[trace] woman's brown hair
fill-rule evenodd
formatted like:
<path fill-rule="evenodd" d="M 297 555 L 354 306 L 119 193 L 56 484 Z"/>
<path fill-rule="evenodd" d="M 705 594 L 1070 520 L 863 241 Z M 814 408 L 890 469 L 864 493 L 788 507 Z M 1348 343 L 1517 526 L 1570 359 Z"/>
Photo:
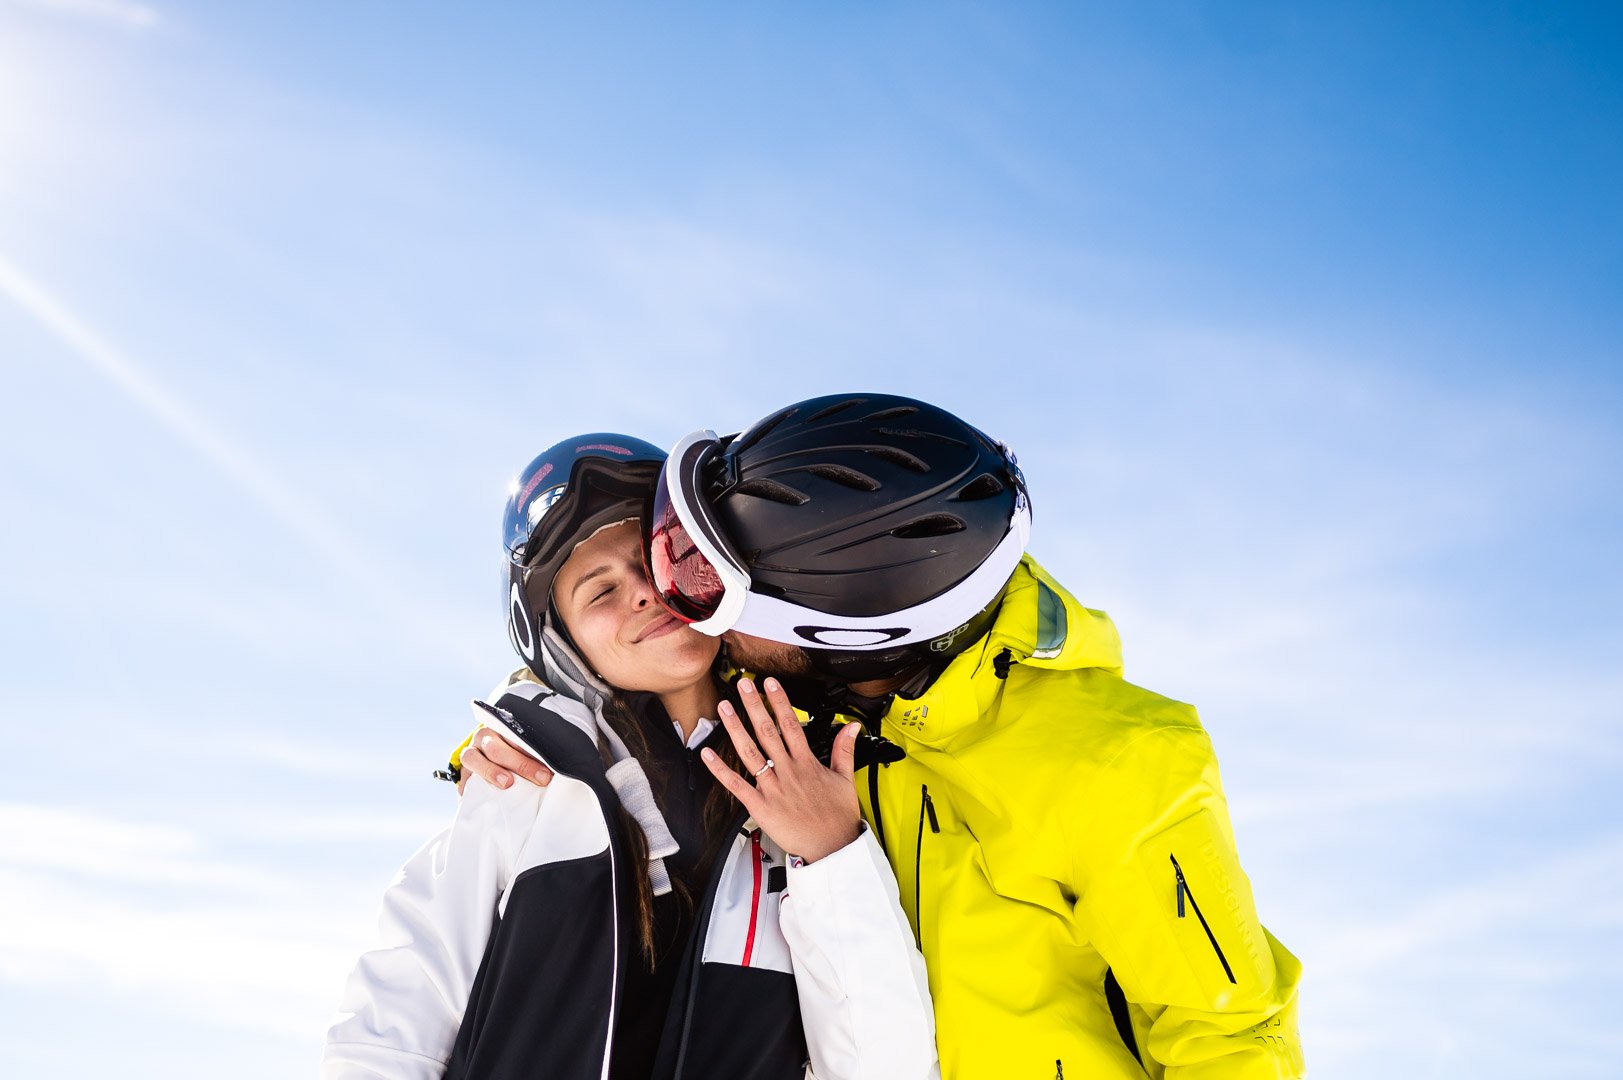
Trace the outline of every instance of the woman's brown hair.
<path fill-rule="evenodd" d="M 628 847 L 634 888 L 636 924 L 645 961 L 651 970 L 655 960 L 653 907 L 654 893 L 647 871 L 648 853 L 647 838 L 633 816 L 622 806 L 616 806 L 617 820 Z M 648 734 L 626 695 L 616 690 L 603 705 L 603 718 L 647 771 L 656 803 L 663 808 L 667 777 L 661 769 L 652 768 Z M 705 846 L 697 863 L 696 878 L 703 881 L 714 860 L 730 838 L 730 832 L 741 805 L 721 784 L 715 784 L 707 796 L 703 811 Z M 736 750 L 723 731 L 723 737 L 711 743 L 722 762 L 737 771 L 742 769 Z M 695 900 L 675 878 L 671 883 L 680 903 L 691 906 Z M 600 738 L 598 746 L 606 764 L 612 764 L 607 744 Z"/>

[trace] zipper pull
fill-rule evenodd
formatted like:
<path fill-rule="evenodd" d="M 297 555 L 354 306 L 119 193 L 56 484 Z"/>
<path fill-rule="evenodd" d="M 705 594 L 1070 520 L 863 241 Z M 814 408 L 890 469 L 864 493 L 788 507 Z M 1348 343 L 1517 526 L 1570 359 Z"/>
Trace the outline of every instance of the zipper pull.
<path fill-rule="evenodd" d="M 1172 860 L 1176 879 L 1176 894 L 1177 918 L 1186 918 L 1185 899 L 1188 889 L 1186 880 L 1174 856 Z"/>
<path fill-rule="evenodd" d="M 927 786 L 922 787 L 924 805 L 930 825 L 932 833 L 939 834 L 941 830 L 933 804 L 933 799 L 929 796 Z"/>

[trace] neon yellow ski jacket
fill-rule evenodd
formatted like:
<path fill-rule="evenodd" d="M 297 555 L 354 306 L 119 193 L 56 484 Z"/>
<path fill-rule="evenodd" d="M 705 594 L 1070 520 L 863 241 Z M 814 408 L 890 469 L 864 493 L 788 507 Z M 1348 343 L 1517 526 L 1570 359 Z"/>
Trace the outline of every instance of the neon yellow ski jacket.
<path fill-rule="evenodd" d="M 1237 856 L 1214 753 L 1193 709 L 1123 681 L 1119 639 L 1107 615 L 1084 608 L 1028 557 L 1017 570 L 991 633 L 958 657 L 920 698 L 895 700 L 882 720 L 882 733 L 908 751 L 905 759 L 858 778 L 864 814 L 882 840 L 927 964 L 943 1076 L 960 1080 L 1156 1078 L 1167 1080 L 1279 1080 L 1305 1075 L 1294 1012 L 1300 963 L 1262 927 Z"/>

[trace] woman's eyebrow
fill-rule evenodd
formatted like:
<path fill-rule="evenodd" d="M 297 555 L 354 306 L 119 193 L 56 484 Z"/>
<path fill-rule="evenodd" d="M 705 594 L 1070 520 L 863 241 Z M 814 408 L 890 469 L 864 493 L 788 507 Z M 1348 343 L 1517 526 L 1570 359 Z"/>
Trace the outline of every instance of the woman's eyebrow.
<path fill-rule="evenodd" d="M 593 578 L 609 572 L 612 568 L 610 564 L 601 564 L 584 574 L 570 590 L 571 600 L 582 586 Z"/>

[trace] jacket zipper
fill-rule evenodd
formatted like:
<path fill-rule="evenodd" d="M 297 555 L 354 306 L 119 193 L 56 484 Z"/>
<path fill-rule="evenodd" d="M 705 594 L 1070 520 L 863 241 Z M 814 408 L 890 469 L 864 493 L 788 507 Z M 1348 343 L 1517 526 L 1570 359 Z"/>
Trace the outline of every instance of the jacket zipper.
<path fill-rule="evenodd" d="M 927 785 L 921 785 L 921 804 L 915 854 L 915 918 L 918 928 L 919 943 L 922 948 L 922 920 L 921 897 L 922 858 L 922 843 L 926 820 L 928 820 L 931 832 L 937 834 L 941 833 L 939 823 Z"/>
<path fill-rule="evenodd" d="M 1221 964 L 1230 983 L 1237 985 L 1237 980 L 1211 928 L 1201 911 L 1189 887 L 1175 854 L 1168 854 L 1174 868 L 1177 891 L 1177 915 L 1180 919 L 1186 917 L 1185 900 L 1192 907 L 1203 928 L 1214 951 Z"/>
<path fill-rule="evenodd" d="M 750 920 L 741 965 L 747 968 L 750 964 L 757 927 L 762 886 L 762 865 L 763 859 L 760 838 L 762 832 L 758 829 L 750 833 L 753 880 Z"/>
<path fill-rule="evenodd" d="M 670 1075 L 678 1080 L 683 1076 L 697 996 L 697 989 L 703 966 L 703 950 L 711 919 L 716 895 L 728 858 L 727 847 L 717 852 L 704 893 L 689 946 L 693 950 L 687 997 L 683 1007 L 683 1016 L 675 1063 Z M 728 831 L 729 835 L 738 835 L 749 818 L 749 811 L 740 811 Z"/>

